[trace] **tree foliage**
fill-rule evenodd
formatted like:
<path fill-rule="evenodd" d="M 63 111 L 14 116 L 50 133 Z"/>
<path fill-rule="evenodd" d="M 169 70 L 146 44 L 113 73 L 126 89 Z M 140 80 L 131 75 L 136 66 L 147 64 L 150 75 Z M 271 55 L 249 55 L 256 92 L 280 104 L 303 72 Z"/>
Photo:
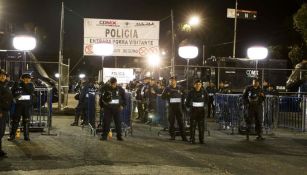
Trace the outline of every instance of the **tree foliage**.
<path fill-rule="evenodd" d="M 307 3 L 306 3 L 301 6 L 301 7 L 296 13 L 293 18 L 294 24 L 295 29 L 302 34 L 302 35 L 304 39 L 305 43 L 307 43 Z"/>
<path fill-rule="evenodd" d="M 302 47 L 298 46 L 299 45 L 294 45 L 291 49 L 288 55 L 291 61 L 292 65 L 294 65 L 294 66 L 299 63 L 303 60 L 303 51 Z"/>

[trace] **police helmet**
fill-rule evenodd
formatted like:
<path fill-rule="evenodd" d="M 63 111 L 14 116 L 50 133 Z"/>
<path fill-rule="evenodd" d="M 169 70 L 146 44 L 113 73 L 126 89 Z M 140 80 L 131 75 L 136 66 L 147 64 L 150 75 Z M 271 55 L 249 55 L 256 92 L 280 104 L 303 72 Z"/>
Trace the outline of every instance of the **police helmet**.
<path fill-rule="evenodd" d="M 30 74 L 26 73 L 25 73 L 21 75 L 21 79 L 27 79 L 25 78 L 30 79 L 32 78 Z"/>
<path fill-rule="evenodd" d="M 7 77 L 7 73 L 4 69 L 0 69 L 0 74 L 6 75 Z"/>
<path fill-rule="evenodd" d="M 115 77 L 111 77 L 110 79 L 110 83 L 113 84 L 117 82 L 117 79 Z"/>
<path fill-rule="evenodd" d="M 172 76 L 168 79 L 170 80 L 175 79 L 173 80 L 177 80 L 177 77 L 176 76 Z"/>
<path fill-rule="evenodd" d="M 200 79 L 196 79 L 194 82 L 194 84 L 201 83 L 202 83 Z"/>

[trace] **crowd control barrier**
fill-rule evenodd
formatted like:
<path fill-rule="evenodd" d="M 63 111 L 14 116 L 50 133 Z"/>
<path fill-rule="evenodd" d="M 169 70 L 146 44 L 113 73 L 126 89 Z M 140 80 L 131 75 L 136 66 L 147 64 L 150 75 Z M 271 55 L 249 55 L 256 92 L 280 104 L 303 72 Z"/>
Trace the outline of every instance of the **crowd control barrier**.
<path fill-rule="evenodd" d="M 300 97 L 296 96 L 280 96 L 266 95 L 265 103 L 264 101 L 263 106 L 262 114 L 263 118 L 263 128 L 266 133 L 270 132 L 275 128 L 285 128 L 300 131 L 306 131 L 307 124 L 306 120 L 307 110 L 307 96 Z M 245 124 L 245 117 L 247 117 L 247 108 L 243 105 L 242 96 L 241 94 L 215 94 L 216 115 L 216 119 L 219 124 L 220 129 L 225 129 L 229 130 L 233 133 Z"/>
<path fill-rule="evenodd" d="M 242 95 L 238 94 L 218 94 L 220 93 L 216 94 L 214 98 L 215 108 L 215 115 L 216 119 L 219 124 L 219 128 L 222 129 L 231 129 L 232 135 L 239 126 L 244 116 L 244 113 L 242 99 Z"/>
<path fill-rule="evenodd" d="M 48 129 L 48 134 L 52 126 L 52 99 L 53 95 L 52 90 L 51 88 L 35 88 L 34 93 L 33 99 L 32 100 L 33 104 L 31 112 L 30 125 L 30 131 L 44 131 L 44 129 Z M 12 116 L 14 116 L 15 110 L 15 103 L 12 103 L 8 122 L 12 120 Z M 20 125 L 21 129 L 24 126 Z M 9 127 L 11 127 L 10 124 Z"/>
<path fill-rule="evenodd" d="M 84 121 L 89 124 L 85 126 L 83 124 L 83 128 L 87 128 L 91 134 L 95 136 L 98 132 L 102 132 L 103 122 L 104 113 L 100 109 L 99 104 L 98 106 L 99 97 L 100 93 L 95 93 L 95 94 L 87 96 L 86 106 L 84 117 Z M 126 137 L 128 133 L 132 135 L 132 121 L 131 119 L 133 106 L 131 93 L 126 93 L 126 105 L 121 112 L 120 117 L 121 119 L 122 131 Z M 111 123 L 111 130 L 113 131 L 115 127 L 114 122 L 113 120 Z"/>

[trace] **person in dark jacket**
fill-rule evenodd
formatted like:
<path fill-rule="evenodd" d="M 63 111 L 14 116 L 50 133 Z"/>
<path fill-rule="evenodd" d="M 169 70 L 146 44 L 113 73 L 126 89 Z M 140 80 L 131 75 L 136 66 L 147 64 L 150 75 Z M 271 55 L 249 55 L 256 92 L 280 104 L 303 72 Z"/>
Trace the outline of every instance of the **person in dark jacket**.
<path fill-rule="evenodd" d="M 120 86 L 117 85 L 117 79 L 113 77 L 109 79 L 111 80 L 109 85 L 105 85 L 101 90 L 101 96 L 99 102 L 101 109 L 104 113 L 103 124 L 103 131 L 101 136 L 101 140 L 107 140 L 107 137 L 110 131 L 110 124 L 112 119 L 114 120 L 116 132 L 117 134 L 117 140 L 122 141 L 123 141 L 122 134 L 121 122 L 120 113 L 126 105 L 126 97 L 124 89 Z"/>
<path fill-rule="evenodd" d="M 205 122 L 205 107 L 207 106 L 208 100 L 208 94 L 206 90 L 202 87 L 202 83 L 199 79 L 194 82 L 194 86 L 193 88 L 188 94 L 186 102 L 186 107 L 190 109 L 190 115 L 191 113 L 190 120 L 190 142 L 195 145 L 195 133 L 196 127 L 198 124 L 199 140 L 199 141 L 202 145 L 204 142 Z"/>
<path fill-rule="evenodd" d="M 137 107 L 138 111 L 138 115 L 137 119 L 142 120 L 144 121 L 145 119 L 144 120 L 145 110 L 145 105 L 144 92 L 145 86 L 149 83 L 150 79 L 149 77 L 145 77 L 143 81 L 143 83 L 142 83 L 137 86 L 136 95 Z"/>
<path fill-rule="evenodd" d="M 12 101 L 13 97 L 9 88 L 9 86 L 6 80 L 7 73 L 2 69 L 0 71 L 0 158 L 5 157 L 6 155 L 6 154 L 2 149 L 2 139 L 5 133 L 6 126 L 6 122 Z"/>
<path fill-rule="evenodd" d="M 79 101 L 78 102 L 77 107 L 75 109 L 75 117 L 74 122 L 70 125 L 73 126 L 78 126 L 79 120 L 80 118 L 82 122 L 81 125 L 85 124 L 84 123 L 85 107 L 80 101 L 80 94 L 82 89 L 83 89 L 85 81 L 84 79 L 81 79 L 77 86 L 75 87 L 74 91 L 76 92 L 75 96 L 75 100 Z"/>
<path fill-rule="evenodd" d="M 177 121 L 181 135 L 183 141 L 187 141 L 184 124 L 183 120 L 182 109 L 182 105 L 184 101 L 184 95 L 183 90 L 181 86 L 177 86 L 176 76 L 172 76 L 174 77 L 170 77 L 170 85 L 163 90 L 162 94 L 162 98 L 168 101 L 169 105 L 169 113 L 168 117 L 169 121 L 169 131 L 171 138 L 171 140 L 175 140 L 175 122 L 177 119 Z"/>
<path fill-rule="evenodd" d="M 10 133 L 10 136 L 8 140 L 11 141 L 15 139 L 15 135 L 22 115 L 23 126 L 24 138 L 25 139 L 23 140 L 30 141 L 29 134 L 29 128 L 31 115 L 32 105 L 33 107 L 34 91 L 34 87 L 32 83 L 31 82 L 31 75 L 29 74 L 23 74 L 20 81 L 15 83 L 11 90 L 15 101 L 16 101 L 16 107 L 15 112 L 12 116 L 12 122 L 11 126 L 12 126 Z"/>
<path fill-rule="evenodd" d="M 247 129 L 246 134 L 246 140 L 249 140 L 249 137 L 252 119 L 253 120 L 255 121 L 255 127 L 257 135 L 258 135 L 257 140 L 265 140 L 262 136 L 262 111 L 262 103 L 263 103 L 265 99 L 265 95 L 262 89 L 259 84 L 259 80 L 256 78 L 253 79 L 253 84 L 249 86 L 246 87 L 243 93 L 243 100 L 246 107 L 247 107 L 248 113 L 246 120 Z"/>
<path fill-rule="evenodd" d="M 147 124 L 151 123 L 153 121 L 149 120 L 149 118 L 150 114 L 154 116 L 155 115 L 157 110 L 156 107 L 157 90 L 158 92 L 157 87 L 155 83 L 155 79 L 153 78 L 152 77 L 148 84 L 144 87 L 144 93 L 145 105 L 145 109 L 144 122 Z"/>
<path fill-rule="evenodd" d="M 210 118 L 211 114 L 211 110 L 212 112 L 212 116 L 214 119 L 215 115 L 215 111 L 214 98 L 215 94 L 217 91 L 217 89 L 216 89 L 214 84 L 211 82 L 209 82 L 209 84 L 207 88 L 206 87 L 206 91 L 207 91 L 209 96 L 208 107 L 208 113 L 207 117 Z"/>

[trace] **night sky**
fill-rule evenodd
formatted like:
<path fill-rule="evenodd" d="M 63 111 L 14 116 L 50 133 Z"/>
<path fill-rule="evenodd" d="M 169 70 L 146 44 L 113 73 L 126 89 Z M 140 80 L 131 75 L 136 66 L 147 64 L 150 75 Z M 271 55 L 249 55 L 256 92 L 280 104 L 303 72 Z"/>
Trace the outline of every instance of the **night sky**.
<path fill-rule="evenodd" d="M 65 0 L 65 26 L 64 49 L 64 59 L 71 58 L 71 68 L 81 59 L 79 63 L 73 71 L 74 74 L 87 70 L 88 73 L 94 73 L 99 69 L 100 59 L 93 57 L 83 57 L 83 18 L 125 19 L 138 20 L 160 20 L 160 46 L 169 52 L 170 48 L 170 36 L 171 22 L 169 17 L 171 8 L 174 10 L 175 24 L 177 27 L 180 23 L 184 23 L 191 14 L 199 14 L 202 18 L 202 25 L 193 29 L 189 34 L 177 31 L 177 42 L 187 37 L 192 38 L 199 46 L 206 45 L 206 57 L 210 57 L 211 55 L 227 57 L 232 55 L 232 46 L 233 34 L 233 24 L 234 20 L 226 18 L 226 14 L 227 8 L 234 8 L 235 4 L 235 0 Z M 299 35 L 293 31 L 292 23 L 292 16 L 300 7 L 304 0 L 238 0 L 239 4 L 237 9 L 254 10 L 258 12 L 257 20 L 238 20 L 237 51 L 237 57 L 246 57 L 246 49 L 252 45 L 259 44 L 267 46 L 274 45 L 282 45 L 286 47 L 290 46 L 300 39 Z M 41 60 L 58 61 L 61 1 L 57 0 L 0 0 L 0 29 L 7 34 L 11 25 L 11 31 L 15 34 L 28 32 L 29 33 L 34 33 L 33 25 L 37 27 L 37 31 L 40 38 L 38 47 L 32 52 Z M 125 65 L 129 67 L 135 58 L 119 57 L 118 59 L 119 65 Z M 1 49 L 11 49 L 8 37 L 1 37 Z M 114 66 L 114 58 L 107 58 L 105 65 L 109 67 Z M 182 59 L 178 57 L 176 59 L 178 64 L 185 63 Z M 195 60 L 192 64 L 197 64 L 201 58 Z"/>

